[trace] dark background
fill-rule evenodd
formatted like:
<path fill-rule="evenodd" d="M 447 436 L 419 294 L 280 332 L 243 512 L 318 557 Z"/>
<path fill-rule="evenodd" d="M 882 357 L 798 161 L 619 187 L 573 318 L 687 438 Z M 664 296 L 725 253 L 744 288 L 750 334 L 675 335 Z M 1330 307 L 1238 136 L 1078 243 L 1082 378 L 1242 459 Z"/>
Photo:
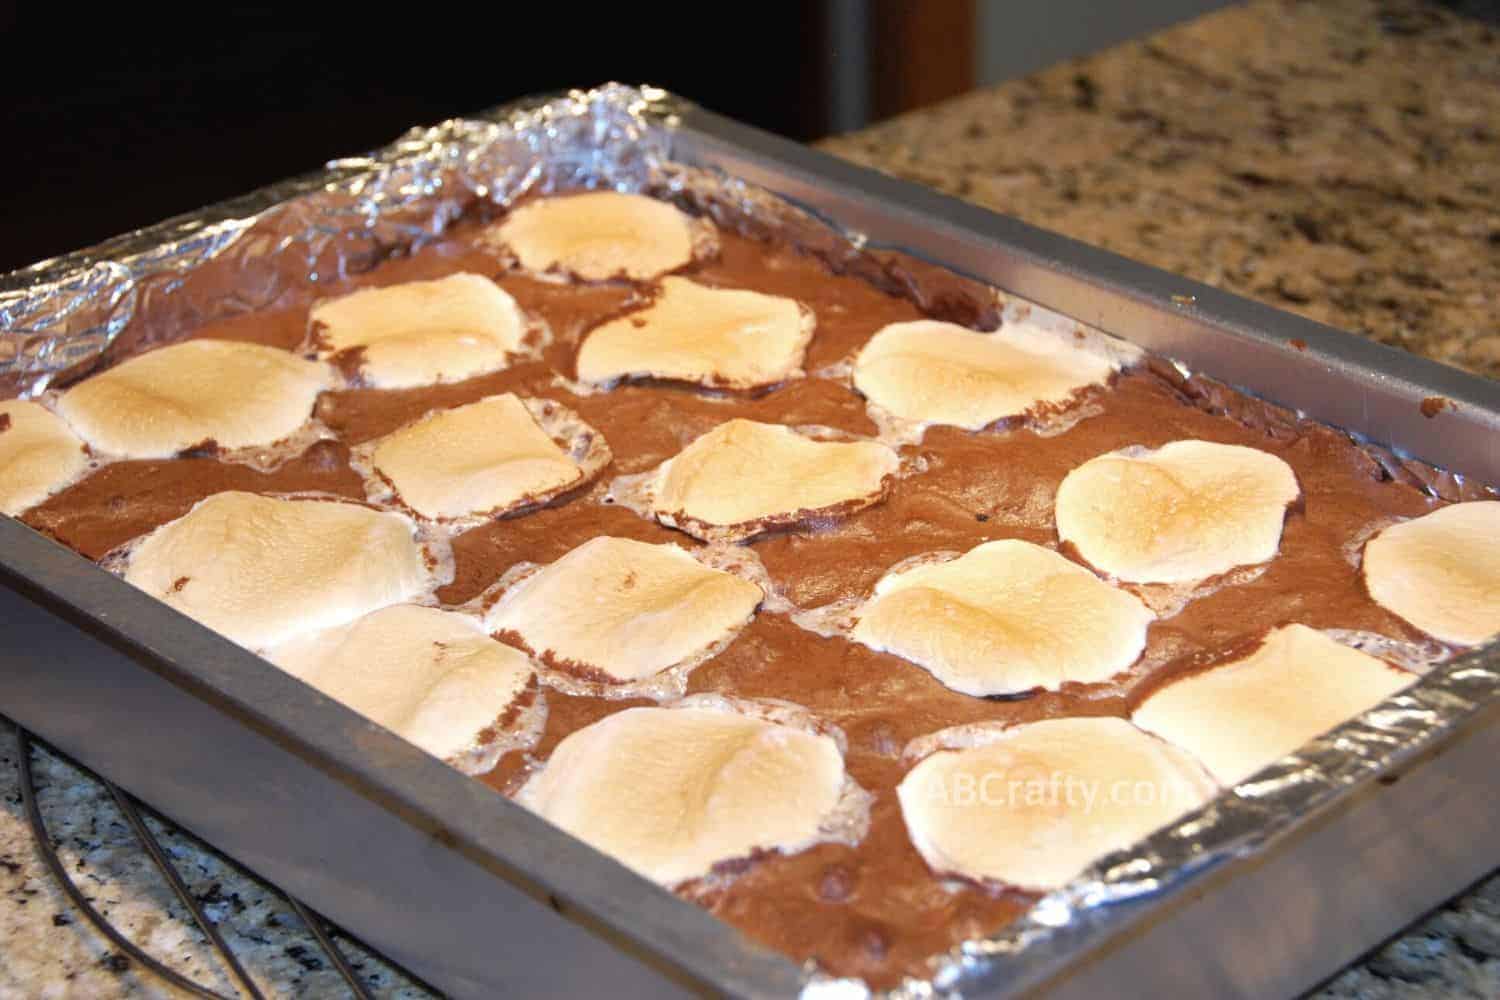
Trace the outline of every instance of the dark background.
<path fill-rule="evenodd" d="M 746 3 L 667 3 L 430 5 L 240 8 L 217 4 L 133 10 L 66 4 L 16 6 L 0 0 L 0 273 L 81 247 L 388 143 L 407 128 L 484 109 L 520 96 L 615 81 L 657 84 L 722 113 L 799 140 L 853 128 L 1137 34 L 1221 4 L 1226 0 L 1048 0 L 756 0 Z"/>
<path fill-rule="evenodd" d="M 731 49 L 642 28 L 640 17 L 618 3 L 587 14 L 593 30 L 561 41 L 553 20 L 528 28 L 498 3 L 483 21 L 408 31 L 396 15 L 386 32 L 354 31 L 342 24 L 287 30 L 285 16 L 216 9 L 212 32 L 156 31 L 135 26 L 118 32 L 73 32 L 55 19 L 43 33 L 31 25 L 9 25 L 0 59 L 0 86 L 7 102 L 0 181 L 6 193 L 0 271 L 12 269 L 320 166 L 330 158 L 358 153 L 391 141 L 406 128 L 472 112 L 527 94 L 619 81 L 663 85 L 733 116 L 801 139 L 823 132 L 817 4 L 769 4 L 769 15 L 743 20 Z"/>

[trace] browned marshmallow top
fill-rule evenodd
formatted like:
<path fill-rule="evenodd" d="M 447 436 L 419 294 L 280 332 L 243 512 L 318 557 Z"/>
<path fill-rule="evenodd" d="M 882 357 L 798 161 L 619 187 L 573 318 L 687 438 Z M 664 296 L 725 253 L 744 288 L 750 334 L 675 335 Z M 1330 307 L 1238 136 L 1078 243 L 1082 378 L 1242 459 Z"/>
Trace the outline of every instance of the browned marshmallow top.
<path fill-rule="evenodd" d="M 1053 719 L 1128 718 L 1142 695 L 1293 623 L 1418 641 L 1425 635 L 1370 597 L 1357 565 L 1361 545 L 1381 528 L 1441 506 L 1412 487 L 1386 480 L 1376 463 L 1340 433 L 1312 425 L 1234 418 L 1202 409 L 1180 382 L 1140 366 L 1110 377 L 1101 367 L 1068 376 L 1064 406 L 1089 414 L 1059 434 L 1006 425 L 965 429 L 1017 405 L 1009 401 L 952 414 L 915 410 L 930 423 L 918 444 L 882 443 L 870 402 L 846 372 L 877 332 L 899 322 L 971 320 L 989 305 L 945 296 L 931 313 L 860 278 L 835 272 L 797 247 L 720 230 L 716 256 L 696 256 L 678 241 L 640 278 L 596 248 L 523 260 L 480 221 L 325 292 L 328 297 L 469 273 L 492 283 L 550 338 L 530 357 L 507 350 L 508 334 L 486 334 L 495 348 L 473 378 L 395 365 L 389 389 L 368 373 L 360 386 L 323 391 L 310 415 L 331 435 L 268 472 L 209 453 L 111 462 L 24 511 L 23 520 L 94 559 L 181 516 L 215 493 L 319 494 L 364 502 L 367 479 L 350 465 L 351 450 L 395 434 L 432 414 L 506 396 L 559 403 L 605 439 L 614 458 L 593 487 L 574 488 L 545 505 L 462 528 L 452 539 L 452 579 L 433 590 L 380 597 L 387 605 L 427 601 L 485 618 L 521 582 L 501 578 L 524 563 L 540 574 L 603 536 L 698 553 L 710 544 L 745 549 L 760 575 L 729 566 L 746 587 L 714 583 L 712 636 L 672 623 L 660 628 L 670 655 L 621 657 L 617 669 L 630 676 L 705 647 L 712 654 L 686 674 L 685 693 L 791 703 L 844 736 L 841 754 L 809 750 L 820 774 L 841 772 L 871 796 L 862 836 L 827 839 L 807 833 L 822 817 L 832 778 L 810 786 L 820 798 L 763 837 L 723 847 L 730 865 L 682 882 L 689 869 L 659 869 L 675 890 L 789 957 L 889 988 L 959 941 L 995 931 L 1026 909 L 1043 880 L 994 871 L 956 884 L 932 867 L 937 834 L 915 842 L 896 790 L 917 766 L 908 745 L 952 728 L 981 723 L 990 731 Z M 1056 508 L 1064 477 L 1101 456 L 1153 452 L 1183 440 L 1252 449 L 1289 468 L 1297 495 L 1286 498 L 1284 477 L 1268 487 L 1266 504 L 1277 504 L 1273 553 L 1235 554 L 1227 576 L 1194 563 L 1189 583 L 1134 582 L 1062 542 Z M 816 320 L 797 367 L 805 374 L 753 392 L 714 391 L 648 377 L 588 386 L 577 381 L 579 352 L 591 331 L 649 303 L 663 269 L 709 288 L 746 290 L 795 302 Z M 745 464 L 743 497 L 713 479 L 725 465 L 705 461 L 706 482 L 685 482 L 665 521 L 618 503 L 609 491 L 622 477 L 649 476 L 734 420 L 770 426 L 809 445 L 863 446 L 859 490 L 814 495 L 797 511 L 776 500 L 773 521 L 747 542 L 698 540 L 693 527 L 741 520 L 743 510 L 717 511 L 759 497 L 786 475 L 782 466 Z M 1061 614 L 1051 599 L 1104 599 L 1117 631 L 1078 647 L 1067 669 L 1045 656 L 1047 621 L 1007 622 L 963 573 L 907 579 L 922 588 L 877 587 L 910 560 L 937 556 L 936 567 L 997 541 L 1025 543 L 1049 554 L 1014 584 L 1044 616 Z M 648 698 L 546 689 L 546 722 L 534 749 L 509 751 L 483 780 L 511 794 L 532 781 L 568 737 L 634 708 L 670 708 Z M 208 326 L 190 335 L 296 351 L 307 342 L 310 300 Z M 993 700 L 962 689 L 980 648 L 1023 650 L 998 682 L 1015 696 Z M 854 626 L 886 599 L 916 601 L 940 620 L 919 634 Z M 970 381 L 953 370 L 965 351 L 950 351 L 908 397 L 946 383 L 1006 388 L 990 367 Z M 499 639 L 539 655 L 571 635 L 542 613 L 535 644 L 509 626 Z M 645 843 L 638 868 L 658 870 L 652 831 L 603 825 L 595 842 Z M 663 590 L 660 608 L 694 607 L 703 576 L 688 572 L 679 601 Z M 154 345 L 157 332 L 137 325 L 121 335 L 120 352 Z M 771 735 L 711 723 L 730 749 Z M 561 803 L 537 783 L 532 799 L 574 817 L 588 802 Z M 724 827 L 707 818 L 693 844 L 715 844 Z M 617 559 L 605 575 L 623 592 L 629 570 Z M 567 765 L 587 775 L 591 755 L 579 749 Z M 234 289 L 228 269 L 204 277 Z M 749 582 L 769 593 L 756 611 Z M 362 598 L 343 621 L 371 611 Z M 1093 578 L 1059 570 L 1052 556 Z M 831 625 L 809 628 L 808 611 Z"/>

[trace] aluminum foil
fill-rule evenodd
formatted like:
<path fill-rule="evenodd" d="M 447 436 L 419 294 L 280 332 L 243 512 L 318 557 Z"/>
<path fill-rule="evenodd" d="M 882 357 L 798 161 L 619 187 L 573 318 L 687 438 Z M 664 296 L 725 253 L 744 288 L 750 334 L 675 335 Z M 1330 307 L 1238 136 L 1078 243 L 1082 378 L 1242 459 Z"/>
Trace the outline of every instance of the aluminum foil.
<path fill-rule="evenodd" d="M 110 356 L 111 347 L 134 327 L 152 342 L 167 341 L 203 323 L 287 302 L 345 274 L 369 269 L 392 250 L 438 236 L 460 214 L 481 200 L 504 204 L 530 191 L 583 186 L 635 191 L 665 182 L 674 100 L 661 91 L 612 85 L 548 101 L 499 109 L 486 119 L 453 121 L 411 131 L 391 145 L 365 156 L 333 161 L 320 171 L 0 277 L 0 389 L 30 397 Z M 233 297 L 205 294 L 194 274 L 227 267 L 234 271 L 237 291 Z"/>
<path fill-rule="evenodd" d="M 1144 903 L 1178 889 L 1195 876 L 1251 856 L 1346 793 L 1413 758 L 1494 704 L 1500 696 L 1500 660 L 1492 645 L 1446 663 L 1398 695 L 1315 740 L 1130 849 L 1102 858 L 1068 885 L 1043 897 L 1026 915 L 994 937 L 963 943 L 943 959 L 931 982 L 906 984 L 896 995 L 914 997 L 957 992 L 974 985 L 1003 983 L 1018 989 L 1036 983 L 1123 925 L 1130 903 Z"/>
<path fill-rule="evenodd" d="M 455 219 L 486 201 L 502 205 L 528 192 L 581 187 L 642 191 L 667 197 L 742 229 L 771 229 L 788 236 L 841 271 L 856 273 L 938 314 L 977 326 L 991 325 L 1005 299 L 972 282 L 867 245 L 865 240 L 751 185 L 673 161 L 672 133 L 682 103 L 662 90 L 611 86 L 501 108 L 481 118 L 416 129 L 374 154 L 331 162 L 324 170 L 0 277 L 0 395 L 36 395 L 126 351 L 174 338 L 205 322 L 314 296 L 330 279 L 371 268 L 392 251 L 435 238 Z M 1439 665 L 1412 687 L 1310 744 L 1129 850 L 1105 857 L 1066 887 L 1047 895 L 1024 917 L 992 938 L 966 942 L 938 961 L 931 980 L 906 982 L 894 996 L 942 996 L 983 984 L 1032 985 L 1119 927 L 1139 905 L 1173 892 L 1197 874 L 1246 858 L 1340 796 L 1429 748 L 1500 698 L 1500 658 L 1492 646 Z M 1247 398 L 1174 364 L 1159 368 L 1199 405 L 1277 432 L 1296 433 L 1297 415 Z M 1487 488 L 1371 445 L 1372 475 L 1408 482 L 1449 501 L 1493 495 Z M 808 995 L 865 995 L 858 982 L 830 979 L 808 970 Z M 233 270 L 235 293 L 227 298 L 202 277 L 224 267 Z"/>

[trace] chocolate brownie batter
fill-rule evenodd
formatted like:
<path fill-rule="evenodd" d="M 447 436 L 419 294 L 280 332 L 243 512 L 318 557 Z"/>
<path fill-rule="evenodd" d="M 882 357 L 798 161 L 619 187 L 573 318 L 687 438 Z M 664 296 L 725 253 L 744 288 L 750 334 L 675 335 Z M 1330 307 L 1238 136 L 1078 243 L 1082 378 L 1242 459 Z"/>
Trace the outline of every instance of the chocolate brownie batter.
<path fill-rule="evenodd" d="M 938 427 L 901 451 L 907 470 L 885 502 L 839 521 L 773 533 L 750 543 L 784 597 L 803 610 L 867 595 L 886 569 L 910 556 L 1011 537 L 1056 546 L 1053 497 L 1065 473 L 1101 452 L 1190 438 L 1261 447 L 1294 468 L 1304 496 L 1287 517 L 1279 555 L 1262 569 L 1241 570 L 1201 587 L 1180 610 L 1153 623 L 1142 659 L 1111 682 L 999 700 L 953 693 L 922 668 L 839 637 L 821 638 L 778 613 L 761 611 L 725 651 L 692 671 L 688 690 L 797 702 L 848 734 L 848 773 L 874 796 L 870 832 L 857 847 L 830 845 L 733 864 L 725 875 L 678 890 L 759 941 L 835 975 L 862 977 L 878 989 L 929 972 L 928 959 L 967 938 L 992 933 L 1025 910 L 1036 898 L 1020 892 L 935 878 L 908 840 L 894 790 L 912 762 L 900 758 L 908 741 L 948 726 L 987 720 L 1021 722 L 1067 715 L 1128 715 L 1134 695 L 1172 674 L 1239 649 L 1280 624 L 1364 630 L 1415 642 L 1423 637 L 1369 600 L 1357 574 L 1357 552 L 1365 537 L 1395 519 L 1421 515 L 1443 502 L 1404 481 L 1340 432 L 1297 420 L 1221 388 L 1145 364 L 1076 401 L 1091 414 L 1060 434 L 1044 436 L 1024 426 L 974 432 Z M 546 564 L 599 534 L 696 547 L 696 541 L 602 500 L 612 477 L 652 469 L 716 424 L 735 417 L 876 435 L 863 401 L 846 383 L 816 373 L 847 359 L 882 325 L 928 315 L 981 323 L 991 308 L 973 297 L 904 295 L 897 269 L 868 266 L 881 284 L 834 271 L 821 259 L 773 239 L 721 231 L 719 256 L 685 269 L 696 281 L 794 297 L 816 312 L 817 326 L 804 367 L 811 375 L 755 396 L 736 396 L 647 381 L 583 395 L 569 390 L 576 350 L 589 327 L 649 301 L 651 289 L 620 284 L 581 286 L 506 273 L 501 259 L 474 239 L 478 223 L 327 289 L 324 294 L 469 271 L 491 276 L 546 328 L 534 332 L 535 356 L 503 371 L 459 383 L 407 390 L 353 388 L 323 394 L 314 413 L 336 436 L 267 473 L 205 457 L 111 464 L 23 515 L 24 521 L 95 560 L 221 490 L 312 491 L 363 499 L 361 480 L 348 467 L 348 450 L 424 414 L 506 391 L 563 402 L 605 435 L 615 459 L 596 487 L 546 507 L 486 524 L 455 537 L 456 577 L 437 594 L 447 606 L 472 600 L 519 560 Z M 245 339 L 294 350 L 307 343 L 307 300 L 199 328 L 191 336 Z M 543 760 L 564 736 L 615 711 L 644 701 L 575 697 L 548 690 L 549 722 L 534 756 Z M 525 761 L 515 752 L 482 780 L 509 789 Z M 1146 586 L 1135 590 L 1158 609 L 1182 600 L 1183 594 Z"/>

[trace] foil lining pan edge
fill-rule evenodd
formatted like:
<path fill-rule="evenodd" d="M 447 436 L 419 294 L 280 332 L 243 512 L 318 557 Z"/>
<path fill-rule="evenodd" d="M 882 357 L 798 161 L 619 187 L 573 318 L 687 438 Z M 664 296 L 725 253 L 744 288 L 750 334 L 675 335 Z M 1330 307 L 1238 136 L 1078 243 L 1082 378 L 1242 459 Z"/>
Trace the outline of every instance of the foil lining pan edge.
<path fill-rule="evenodd" d="M 415 129 L 373 154 L 334 161 L 324 169 L 0 277 L 0 392 L 31 397 L 106 360 L 124 330 L 149 318 L 169 338 L 181 328 L 261 308 L 377 262 L 391 248 L 436 236 L 478 199 L 503 204 L 532 190 L 601 186 L 661 193 L 743 222 L 787 229 L 839 268 L 855 270 L 917 299 L 947 294 L 867 249 L 864 241 L 745 183 L 673 163 L 671 133 L 684 102 L 662 90 L 611 85 L 502 106 L 483 115 Z M 1207 869 L 1255 854 L 1309 815 L 1462 727 L 1500 696 L 1500 656 L 1492 645 L 1441 665 L 1400 694 L 1334 730 L 1128 850 L 1106 857 L 993 937 L 965 942 L 937 961 L 931 980 L 908 980 L 892 996 L 916 998 L 957 993 L 978 981 L 1024 983 L 1061 958 L 1079 951 L 1118 921 L 1121 903 L 1147 901 Z M 1368 447 L 1387 472 L 1447 499 L 1469 499 L 1461 479 Z M 206 265 L 235 267 L 247 280 L 235 299 L 195 300 L 191 274 Z M 808 968 L 807 996 L 865 996 L 862 983 L 826 977 Z M 1286 419 L 1267 404 L 1267 420 Z"/>

